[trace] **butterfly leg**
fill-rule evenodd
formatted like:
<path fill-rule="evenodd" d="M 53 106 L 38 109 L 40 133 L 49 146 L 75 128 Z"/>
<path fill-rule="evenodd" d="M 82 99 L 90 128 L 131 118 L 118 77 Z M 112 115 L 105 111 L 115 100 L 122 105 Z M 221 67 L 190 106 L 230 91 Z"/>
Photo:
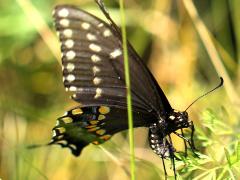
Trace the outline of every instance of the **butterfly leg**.
<path fill-rule="evenodd" d="M 193 142 L 192 139 L 190 140 L 185 137 L 185 136 L 176 132 L 172 132 L 181 138 L 185 140 L 184 141 L 188 143 L 194 155 L 198 157 L 198 156 L 195 152 L 196 148 L 195 147 L 192 143 Z"/>
<path fill-rule="evenodd" d="M 161 156 L 163 167 L 164 168 L 165 180 L 167 180 L 167 175 L 168 177 L 165 164 L 164 159 L 164 158 L 165 157 Z"/>
<path fill-rule="evenodd" d="M 177 179 L 176 171 L 175 164 L 175 159 L 174 152 L 172 144 L 172 140 L 170 135 L 168 135 L 170 143 L 169 144 L 167 140 L 169 150 L 169 154 L 171 161 L 173 169 L 174 175 L 175 180 Z"/>
<path fill-rule="evenodd" d="M 183 140 L 184 144 L 184 146 L 185 152 L 184 153 L 186 157 L 187 155 L 187 144 L 185 140 Z M 183 129 L 181 129 L 181 133 L 183 137 L 185 137 L 184 134 Z"/>
<path fill-rule="evenodd" d="M 182 134 L 176 133 L 178 132 L 173 132 L 174 134 L 183 139 L 185 139 L 183 140 L 189 144 L 189 146 L 192 146 L 191 141 L 188 139 Z"/>
<path fill-rule="evenodd" d="M 192 123 L 190 127 L 191 129 L 191 143 L 194 149 L 196 150 L 193 138 L 195 130 L 194 124 Z"/>
<path fill-rule="evenodd" d="M 199 156 L 194 152 L 197 150 L 195 146 L 193 138 L 195 130 L 194 124 L 192 122 L 190 126 L 191 130 L 191 143 L 192 147 L 191 145 L 192 152 L 193 152 L 195 156 L 199 158 Z"/>

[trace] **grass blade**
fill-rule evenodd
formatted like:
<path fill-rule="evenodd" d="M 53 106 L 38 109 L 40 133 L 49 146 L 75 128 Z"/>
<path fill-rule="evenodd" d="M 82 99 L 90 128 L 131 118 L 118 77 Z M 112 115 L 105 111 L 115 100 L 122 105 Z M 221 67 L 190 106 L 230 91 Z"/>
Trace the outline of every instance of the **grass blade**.
<path fill-rule="evenodd" d="M 125 77 L 127 92 L 127 103 L 128 117 L 129 135 L 130 152 L 131 160 L 130 158 L 131 164 L 131 179 L 134 180 L 135 180 L 135 163 L 134 144 L 134 137 L 133 122 L 132 109 L 131 94 L 130 77 L 129 66 L 128 57 L 126 33 L 125 22 L 124 5 L 123 0 L 119 0 L 121 16 L 121 25 L 122 35 L 123 49 L 124 61 Z"/>

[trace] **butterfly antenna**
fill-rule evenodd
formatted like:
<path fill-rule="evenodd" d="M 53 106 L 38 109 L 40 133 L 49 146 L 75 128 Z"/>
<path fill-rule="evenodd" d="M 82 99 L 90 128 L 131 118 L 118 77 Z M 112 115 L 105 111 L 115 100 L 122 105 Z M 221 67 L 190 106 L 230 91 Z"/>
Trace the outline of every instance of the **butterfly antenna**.
<path fill-rule="evenodd" d="M 224 81 L 222 77 L 220 77 L 220 81 L 219 85 L 218 85 L 214 88 L 202 95 L 193 101 L 185 110 L 186 111 L 196 102 L 203 97 L 212 92 L 219 88 L 223 85 Z"/>
<path fill-rule="evenodd" d="M 115 22 L 114 22 L 109 13 L 102 0 L 95 0 L 95 1 L 99 7 L 100 9 L 103 13 L 107 19 L 110 23 L 110 26 L 114 29 L 114 33 L 118 33 L 117 34 L 120 38 L 122 35 L 120 30 Z"/>

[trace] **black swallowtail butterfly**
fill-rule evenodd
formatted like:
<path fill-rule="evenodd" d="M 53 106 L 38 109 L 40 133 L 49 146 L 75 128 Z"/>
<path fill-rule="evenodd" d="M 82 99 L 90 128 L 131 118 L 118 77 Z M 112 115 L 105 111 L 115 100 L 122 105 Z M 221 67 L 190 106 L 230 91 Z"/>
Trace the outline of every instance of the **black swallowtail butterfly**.
<path fill-rule="evenodd" d="M 101 1 L 96 1 L 106 17 L 110 22 L 109 24 L 89 13 L 68 5 L 60 5 L 56 7 L 53 13 L 56 29 L 58 31 L 61 43 L 63 74 L 63 80 L 66 91 L 73 91 L 72 99 L 80 103 L 80 105 L 70 110 L 63 116 L 57 119 L 57 124 L 53 129 L 53 136 L 50 144 L 59 144 L 63 147 L 67 147 L 71 149 L 72 153 L 76 156 L 80 155 L 82 149 L 90 143 L 97 144 L 103 143 L 111 138 L 116 133 L 128 129 L 125 79 L 121 31 L 112 20 Z M 148 69 L 144 64 L 141 59 L 129 43 L 128 44 L 129 59 L 131 86 L 132 104 L 134 121 L 134 127 L 149 127 L 149 135 L 148 137 L 150 146 L 154 152 L 162 158 L 165 172 L 164 159 L 168 157 L 172 160 L 175 176 L 174 154 L 175 150 L 172 144 L 170 134 L 173 133 L 183 139 L 186 147 L 187 142 L 193 151 L 195 149 L 193 140 L 194 128 L 193 122 L 189 120 L 186 110 L 182 112 L 174 110 L 169 103 L 165 95 Z M 191 128 L 191 139 L 186 139 L 183 133 L 178 133 L 175 131 L 184 128 Z M 222 78 L 219 87 L 223 83 Z"/>

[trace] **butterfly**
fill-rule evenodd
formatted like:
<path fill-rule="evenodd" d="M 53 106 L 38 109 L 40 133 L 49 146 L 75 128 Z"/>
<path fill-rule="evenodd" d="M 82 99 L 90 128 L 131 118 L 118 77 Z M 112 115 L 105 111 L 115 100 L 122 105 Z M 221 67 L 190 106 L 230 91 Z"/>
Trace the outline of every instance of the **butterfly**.
<path fill-rule="evenodd" d="M 57 119 L 57 123 L 53 130 L 53 136 L 49 144 L 58 144 L 64 147 L 70 148 L 72 152 L 75 156 L 79 156 L 83 148 L 91 143 L 97 145 L 109 140 L 113 135 L 124 130 L 128 129 L 125 76 L 124 75 L 124 64 L 121 32 L 118 26 L 114 23 L 102 2 L 98 0 L 97 3 L 109 22 L 108 23 L 85 11 L 70 5 L 59 5 L 55 7 L 53 14 L 56 29 L 58 33 L 61 44 L 63 76 L 63 82 L 66 90 L 74 94 L 70 97 L 80 105 L 73 108 Z M 185 141 L 185 149 L 189 145 L 194 152 L 195 148 L 193 139 L 194 131 L 194 124 L 188 117 L 188 113 L 186 111 L 178 111 L 172 108 L 166 96 L 145 64 L 130 44 L 131 43 L 127 43 L 130 72 L 133 119 L 134 127 L 145 127 L 149 128 L 148 138 L 151 149 L 162 159 L 164 168 L 165 175 L 167 175 L 165 166 L 164 159 L 171 158 L 176 179 L 175 162 L 175 149 L 172 142 L 170 134 L 174 133 Z M 190 128 L 191 132 L 191 138 L 187 139 L 184 135 L 183 128 Z M 181 129 L 181 133 L 175 132 Z"/>

